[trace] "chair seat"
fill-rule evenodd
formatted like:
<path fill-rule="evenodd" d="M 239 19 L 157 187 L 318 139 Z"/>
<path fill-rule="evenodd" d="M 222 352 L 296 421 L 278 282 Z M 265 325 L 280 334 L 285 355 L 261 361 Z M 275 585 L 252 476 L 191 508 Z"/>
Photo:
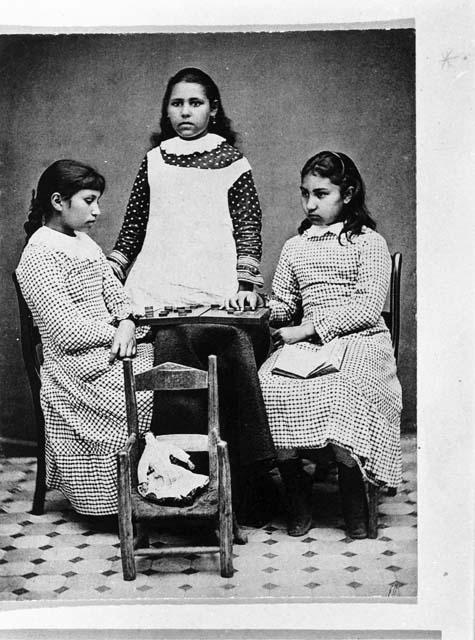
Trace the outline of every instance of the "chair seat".
<path fill-rule="evenodd" d="M 185 518 L 191 520 L 197 520 L 208 519 L 218 514 L 218 489 L 216 485 L 214 486 L 208 486 L 206 490 L 195 498 L 191 505 L 183 506 L 179 507 L 175 506 L 163 506 L 145 499 L 138 493 L 137 489 L 132 489 L 131 498 L 133 518 L 137 520 L 147 520 L 147 521 L 168 519 L 175 520 Z"/>

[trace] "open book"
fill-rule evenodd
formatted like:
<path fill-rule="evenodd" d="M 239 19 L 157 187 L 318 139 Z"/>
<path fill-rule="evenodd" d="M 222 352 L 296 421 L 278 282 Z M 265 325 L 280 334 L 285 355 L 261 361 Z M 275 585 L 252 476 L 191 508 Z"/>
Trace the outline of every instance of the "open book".
<path fill-rule="evenodd" d="M 345 354 L 347 343 L 337 338 L 335 338 L 318 349 L 305 343 L 298 343 L 290 345 L 284 345 L 272 369 L 272 373 L 289 377 L 305 379 L 325 374 L 339 371 Z"/>

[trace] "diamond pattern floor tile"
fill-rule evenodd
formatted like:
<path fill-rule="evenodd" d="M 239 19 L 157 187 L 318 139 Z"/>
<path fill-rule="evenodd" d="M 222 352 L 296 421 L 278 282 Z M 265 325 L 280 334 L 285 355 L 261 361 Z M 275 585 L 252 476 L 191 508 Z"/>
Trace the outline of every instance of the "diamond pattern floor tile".
<path fill-rule="evenodd" d="M 0 601 L 45 600 L 92 602 L 121 600 L 165 599 L 175 602 L 211 598 L 230 602 L 253 598 L 271 602 L 277 598 L 311 602 L 324 598 L 388 598 L 415 597 L 417 593 L 417 531 L 416 442 L 413 436 L 405 436 L 402 440 L 404 479 L 397 496 L 388 496 L 382 491 L 380 503 L 379 534 L 376 540 L 352 540 L 346 537 L 343 529 L 335 474 L 330 474 L 328 481 L 314 484 L 314 522 L 310 531 L 300 539 L 287 536 L 283 515 L 278 513 L 273 521 L 260 529 L 246 528 L 249 539 L 248 545 L 234 545 L 235 575 L 228 579 L 220 577 L 219 555 L 188 555 L 184 557 L 136 559 L 137 579 L 131 582 L 123 581 L 118 539 L 116 534 L 94 532 L 84 517 L 73 512 L 64 497 L 57 491 L 48 491 L 45 515 L 35 516 L 30 513 L 35 474 L 35 460 L 27 458 L 3 459 L 0 471 Z M 155 547 L 170 542 L 187 544 L 191 540 L 189 532 L 159 531 L 150 536 Z M 208 532 L 199 530 L 193 541 L 209 539 Z M 313 472 L 313 464 L 308 462 L 306 471 Z"/>

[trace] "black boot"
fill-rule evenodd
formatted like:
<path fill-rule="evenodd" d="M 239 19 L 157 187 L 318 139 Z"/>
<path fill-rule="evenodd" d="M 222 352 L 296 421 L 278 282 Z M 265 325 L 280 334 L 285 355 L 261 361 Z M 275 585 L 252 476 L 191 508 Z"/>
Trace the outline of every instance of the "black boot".
<path fill-rule="evenodd" d="M 275 468 L 275 461 L 263 461 L 243 467 L 235 473 L 235 481 L 232 487 L 233 507 L 239 524 L 250 527 L 260 528 L 271 521 L 279 507 L 280 501 L 277 484 L 271 471 Z"/>
<path fill-rule="evenodd" d="M 367 538 L 368 532 L 368 506 L 365 487 L 361 472 L 358 466 L 349 467 L 338 462 L 338 477 L 342 507 L 343 515 L 345 523 L 347 535 L 354 539 L 362 539 Z"/>
<path fill-rule="evenodd" d="M 308 532 L 312 525 L 312 509 L 311 498 L 312 480 L 308 474 L 303 470 L 301 460 L 299 459 L 291 459 L 283 461 L 279 461 L 278 466 L 285 490 L 287 500 L 288 528 L 288 535 L 296 537 L 304 535 Z"/>

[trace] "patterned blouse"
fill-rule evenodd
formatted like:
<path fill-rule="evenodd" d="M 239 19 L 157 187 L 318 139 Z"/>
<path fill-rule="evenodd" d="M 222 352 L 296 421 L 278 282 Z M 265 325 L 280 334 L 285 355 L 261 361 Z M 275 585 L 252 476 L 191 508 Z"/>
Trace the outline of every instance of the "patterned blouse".
<path fill-rule="evenodd" d="M 16 272 L 23 295 L 39 328 L 43 347 L 44 361 L 41 371 L 41 403 L 45 421 L 47 476 L 48 487 L 58 489 L 67 497 L 78 513 L 101 515 L 117 513 L 117 451 L 127 442 L 127 430 L 122 363 L 117 360 L 110 365 L 109 354 L 118 322 L 130 315 L 132 306 L 99 246 L 87 234 L 79 232 L 73 237 L 43 226 L 32 235 L 23 253 Z M 154 395 L 150 392 L 139 392 L 138 397 L 140 431 L 149 429 Z M 153 367 L 153 345 L 143 342 L 138 344 L 134 367 L 135 374 Z M 136 332 L 137 337 L 144 337 L 147 328 L 139 327 Z"/>
<path fill-rule="evenodd" d="M 287 241 L 283 248 L 273 281 L 271 305 L 271 323 L 275 326 L 289 325 L 301 309 L 304 321 L 313 322 L 318 340 L 299 343 L 299 348 L 317 352 L 323 344 L 338 336 L 347 346 L 340 371 L 303 380 L 294 379 L 274 374 L 272 370 L 281 350 L 276 350 L 261 367 L 259 376 L 273 440 L 278 449 L 322 448 L 331 443 L 348 450 L 368 480 L 394 487 L 401 481 L 400 425 L 401 391 L 389 332 L 381 315 L 389 286 L 391 267 L 390 255 L 384 238 L 374 231 L 364 228 L 362 233 L 347 240 L 345 236 L 339 238 L 340 224 L 321 229 L 313 227 Z"/>
<path fill-rule="evenodd" d="M 250 167 L 240 175 L 228 189 L 228 208 L 232 224 L 237 256 L 237 280 L 260 286 L 264 283 L 260 272 L 260 263 L 262 252 L 261 229 L 261 208 Z M 150 185 L 148 171 L 148 160 L 146 155 L 141 164 L 130 195 L 122 227 L 113 250 L 108 257 L 116 273 L 121 279 L 125 279 L 125 273 L 140 252 L 145 238 L 150 208 Z M 190 148 L 191 152 L 185 152 L 186 146 L 181 153 L 166 152 L 168 140 L 162 143 L 160 150 L 164 162 L 168 165 L 184 168 L 197 168 L 208 171 L 221 170 L 231 166 L 244 158 L 241 153 L 222 138 L 213 134 L 202 137 L 205 145 Z M 214 139 L 218 142 L 210 149 L 206 142 Z M 173 143 L 179 146 L 181 139 L 174 138 Z M 190 146 L 190 141 L 183 144 Z"/>

